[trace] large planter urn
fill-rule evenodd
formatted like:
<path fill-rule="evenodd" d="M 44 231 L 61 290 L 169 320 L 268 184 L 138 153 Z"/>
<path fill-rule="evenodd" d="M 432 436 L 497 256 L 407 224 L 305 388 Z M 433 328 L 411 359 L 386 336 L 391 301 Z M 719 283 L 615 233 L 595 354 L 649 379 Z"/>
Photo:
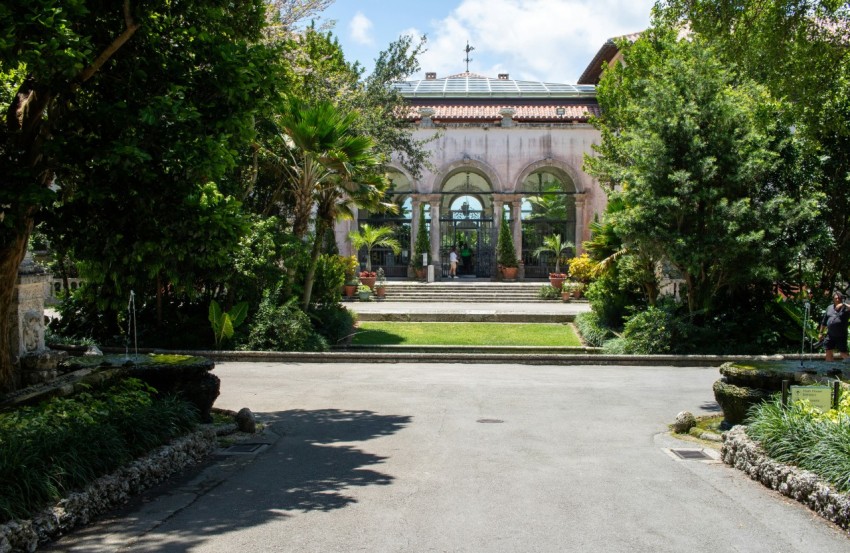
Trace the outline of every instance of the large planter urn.
<path fill-rule="evenodd" d="M 518 267 L 503 267 L 501 268 L 503 279 L 508 280 L 516 280 L 518 272 Z"/>
<path fill-rule="evenodd" d="M 375 284 L 377 278 L 375 274 L 373 273 L 367 275 L 366 273 L 361 273 L 360 278 L 360 284 L 370 287 L 373 291 Z"/>
<path fill-rule="evenodd" d="M 549 273 L 549 279 L 550 285 L 556 290 L 561 290 L 563 284 L 567 277 L 567 275 L 562 273 Z"/>

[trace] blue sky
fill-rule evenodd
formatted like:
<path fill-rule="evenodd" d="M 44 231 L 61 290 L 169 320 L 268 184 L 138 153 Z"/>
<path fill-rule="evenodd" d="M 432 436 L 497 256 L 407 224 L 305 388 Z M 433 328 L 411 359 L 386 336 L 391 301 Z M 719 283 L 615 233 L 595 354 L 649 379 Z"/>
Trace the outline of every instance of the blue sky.
<path fill-rule="evenodd" d="M 421 71 L 415 78 L 421 78 L 425 71 L 436 71 L 439 77 L 463 72 L 466 42 L 476 49 L 471 54 L 470 71 L 493 77 L 500 73 L 509 73 L 511 78 L 560 83 L 574 83 L 599 49 L 608 38 L 640 31 L 648 26 L 651 8 L 656 0 L 336 0 L 321 16 L 321 20 L 335 20 L 334 33 L 338 38 L 349 61 L 359 61 L 370 71 L 377 54 L 402 34 L 427 35 L 427 53 L 420 57 Z"/>

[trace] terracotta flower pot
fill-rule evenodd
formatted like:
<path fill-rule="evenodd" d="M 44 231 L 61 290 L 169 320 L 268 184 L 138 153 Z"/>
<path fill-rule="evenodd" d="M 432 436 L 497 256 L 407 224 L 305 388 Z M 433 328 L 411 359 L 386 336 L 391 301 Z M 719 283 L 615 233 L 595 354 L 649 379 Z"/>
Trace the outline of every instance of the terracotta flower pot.
<path fill-rule="evenodd" d="M 550 285 L 557 290 L 561 290 L 563 282 L 566 280 L 567 276 L 566 274 L 558 273 L 549 273 L 549 279 Z"/>
<path fill-rule="evenodd" d="M 518 272 L 518 267 L 502 267 L 501 269 L 504 280 L 516 280 Z"/>
<path fill-rule="evenodd" d="M 346 284 L 343 288 L 344 288 L 344 293 L 346 297 L 353 297 L 357 292 L 357 285 L 350 285 Z"/>
<path fill-rule="evenodd" d="M 570 300 L 570 293 L 568 292 L 562 292 L 561 296 L 563 302 L 569 302 Z"/>
<path fill-rule="evenodd" d="M 361 284 L 368 286 L 370 289 L 374 289 L 375 282 L 377 277 L 375 276 L 370 276 L 366 277 L 364 276 L 360 276 L 360 280 Z"/>
<path fill-rule="evenodd" d="M 378 298 L 384 298 L 386 294 L 386 290 L 385 286 L 378 286 L 374 289 Z"/>
<path fill-rule="evenodd" d="M 427 269 L 423 267 L 421 268 L 416 268 L 414 269 L 416 276 L 417 280 L 425 280 L 427 273 Z"/>

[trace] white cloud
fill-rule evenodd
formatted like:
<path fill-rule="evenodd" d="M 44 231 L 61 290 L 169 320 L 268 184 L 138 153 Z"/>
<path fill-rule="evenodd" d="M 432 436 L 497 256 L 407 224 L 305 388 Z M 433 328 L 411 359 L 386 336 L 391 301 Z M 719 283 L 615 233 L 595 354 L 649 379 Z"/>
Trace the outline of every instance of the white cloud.
<path fill-rule="evenodd" d="M 349 24 L 349 31 L 352 37 L 357 43 L 367 45 L 372 45 L 374 42 L 371 32 L 372 32 L 373 25 L 372 21 L 361 12 L 357 12 Z"/>
<path fill-rule="evenodd" d="M 422 71 L 437 71 L 440 77 L 465 70 L 463 49 L 467 40 L 474 49 L 469 70 L 494 77 L 499 72 L 509 72 L 512 78 L 553 82 L 575 82 L 598 50 L 608 38 L 639 31 L 647 26 L 653 0 L 462 0 L 449 16 L 436 24 L 436 31 L 429 37 L 428 50 L 421 58 Z"/>

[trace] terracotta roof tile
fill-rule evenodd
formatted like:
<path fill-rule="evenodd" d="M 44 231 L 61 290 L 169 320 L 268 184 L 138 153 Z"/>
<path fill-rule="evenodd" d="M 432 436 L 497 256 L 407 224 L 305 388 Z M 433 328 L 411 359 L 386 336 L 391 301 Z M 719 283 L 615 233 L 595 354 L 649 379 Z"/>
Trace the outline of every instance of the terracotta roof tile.
<path fill-rule="evenodd" d="M 600 115 L 599 105 L 522 105 L 518 106 L 502 105 L 470 105 L 436 104 L 434 105 L 419 105 L 411 108 L 407 115 L 409 119 L 416 120 L 420 119 L 419 110 L 423 108 L 433 109 L 435 113 L 431 118 L 435 121 L 499 121 L 503 118 L 499 111 L 506 108 L 515 109 L 513 119 L 518 122 L 551 121 L 586 121 L 589 115 Z M 563 110 L 559 115 L 558 110 Z"/>

